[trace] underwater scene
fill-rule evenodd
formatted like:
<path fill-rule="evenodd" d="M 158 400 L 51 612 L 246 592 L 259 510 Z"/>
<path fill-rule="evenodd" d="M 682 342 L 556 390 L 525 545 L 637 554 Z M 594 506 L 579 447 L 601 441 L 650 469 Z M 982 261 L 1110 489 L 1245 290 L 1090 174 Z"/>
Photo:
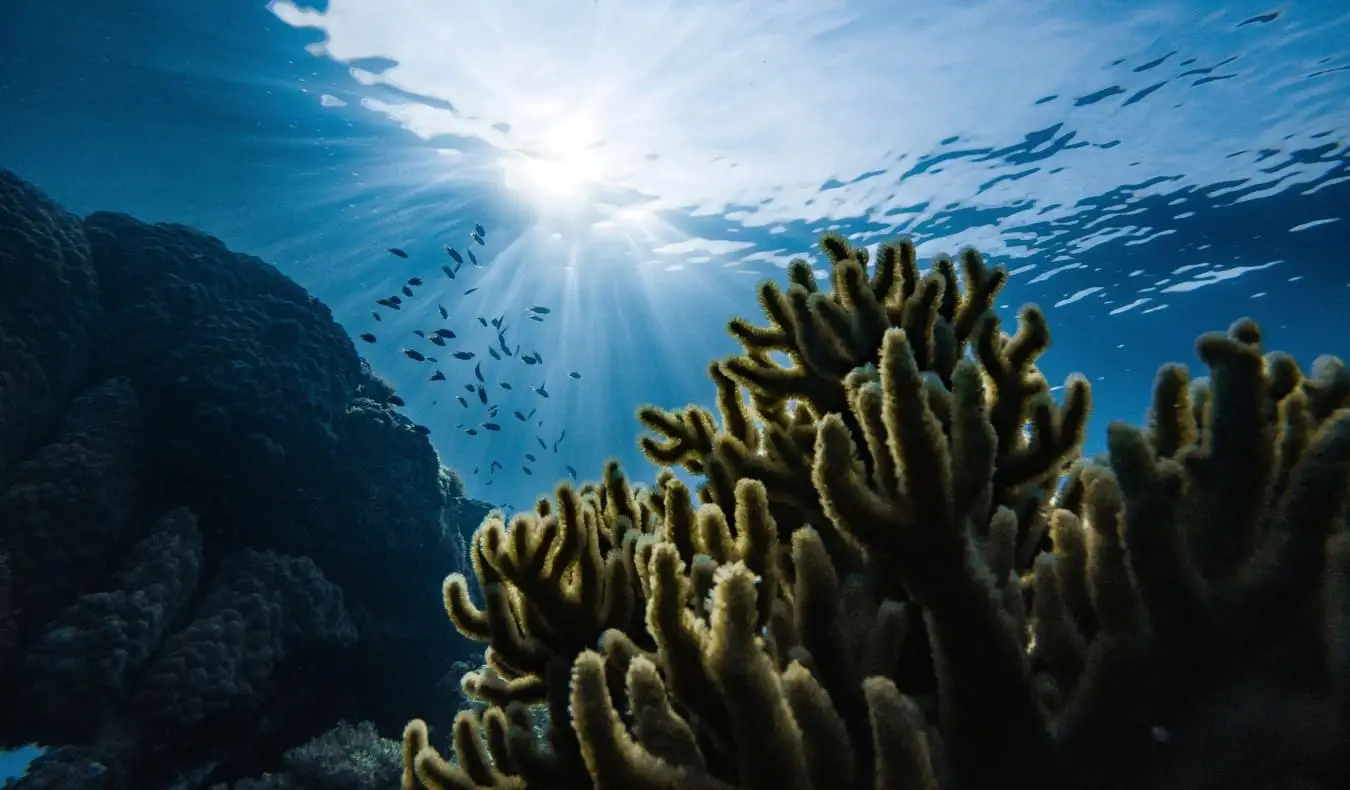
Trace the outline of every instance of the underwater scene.
<path fill-rule="evenodd" d="M 32 790 L 1350 790 L 1350 302 L 1350 5 L 1336 0 L 954 0 L 916 4 L 881 0 L 56 0 L 0 4 L 0 788 Z"/>

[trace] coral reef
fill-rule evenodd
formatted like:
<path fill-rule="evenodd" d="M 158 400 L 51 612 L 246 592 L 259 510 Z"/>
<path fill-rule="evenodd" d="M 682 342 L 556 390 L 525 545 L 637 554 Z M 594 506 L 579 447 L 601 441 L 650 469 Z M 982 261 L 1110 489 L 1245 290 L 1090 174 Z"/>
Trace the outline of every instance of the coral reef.
<path fill-rule="evenodd" d="M 396 786 L 401 768 L 401 753 L 396 743 L 380 737 L 374 727 L 367 722 L 356 726 L 344 723 L 283 755 L 281 771 L 258 779 L 247 779 L 234 784 L 229 790 L 389 790 Z M 222 784 L 211 790 L 227 790 Z"/>
<path fill-rule="evenodd" d="M 734 319 L 728 327 L 745 351 L 710 366 L 718 409 L 641 410 L 646 454 L 665 468 L 650 488 L 631 486 L 613 463 L 595 485 L 561 486 L 530 513 L 486 520 L 472 539 L 473 578 L 454 573 L 444 582 L 444 605 L 457 631 L 486 644 L 486 668 L 463 677 L 463 689 L 482 704 L 457 713 L 447 760 L 420 719 L 404 731 L 404 788 L 527 788 L 825 790 L 1347 787 L 1350 701 L 1350 540 L 1345 533 L 1350 477 L 1350 373 L 1335 357 L 1320 358 L 1306 376 L 1289 356 L 1264 351 L 1258 327 L 1246 320 L 1197 341 L 1209 377 L 1192 379 L 1179 364 L 1159 371 L 1148 427 L 1111 424 L 1106 458 L 1080 457 L 1091 394 L 1084 379 L 1070 378 L 1058 403 L 1035 363 L 1051 342 L 1039 309 L 1023 307 L 1015 333 L 1006 333 L 990 305 L 1007 277 L 968 250 L 921 273 L 911 243 L 883 244 L 875 258 L 828 235 L 821 244 L 832 265 L 826 290 L 803 261 L 791 264 L 787 290 L 767 282 L 758 291 L 768 327 Z M 678 465 L 701 481 L 694 492 L 671 470 Z M 538 704 L 546 708 L 544 738 L 534 736 Z"/>
<path fill-rule="evenodd" d="M 354 725 L 342 723 L 281 755 L 277 769 L 255 778 L 246 778 L 233 783 L 206 783 L 202 774 L 210 772 L 198 768 L 193 775 L 180 778 L 172 788 L 200 787 L 212 790 L 387 790 L 397 785 L 401 767 L 401 753 L 397 742 L 382 737 L 370 722 Z M 108 767 L 98 761 L 89 748 L 64 746 L 38 757 L 21 785 L 24 790 L 105 790 L 115 785 Z"/>
<path fill-rule="evenodd" d="M 201 788 L 290 771 L 287 754 L 344 720 L 370 722 L 359 731 L 373 750 L 398 748 L 374 733 L 395 734 L 430 696 L 441 695 L 448 716 L 457 696 L 440 685 L 447 664 L 469 656 L 470 643 L 447 629 L 435 593 L 447 565 L 460 562 L 463 539 L 489 508 L 466 498 L 456 474 L 442 466 L 432 446 L 391 404 L 392 389 L 372 373 L 327 308 L 269 264 L 231 251 L 217 239 L 183 226 L 144 223 L 119 213 L 76 218 L 12 173 L 0 171 L 0 501 L 0 743 L 52 746 L 17 788 Z M 379 787 L 374 773 L 357 787 Z"/>
<path fill-rule="evenodd" d="M 0 424 L 0 477 L 5 474 L 9 464 L 29 451 L 86 377 L 90 358 L 90 332 L 101 317 L 97 275 L 90 261 L 89 245 L 79 221 L 28 183 L 4 173 L 0 177 L 0 281 L 6 284 L 0 295 L 0 382 L 0 413 L 6 416 Z"/>

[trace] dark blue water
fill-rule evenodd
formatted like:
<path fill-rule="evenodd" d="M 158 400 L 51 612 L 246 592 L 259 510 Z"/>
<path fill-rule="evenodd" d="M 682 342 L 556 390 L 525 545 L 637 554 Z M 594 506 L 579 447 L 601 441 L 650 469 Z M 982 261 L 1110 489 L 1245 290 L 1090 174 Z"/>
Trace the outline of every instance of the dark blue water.
<path fill-rule="evenodd" d="M 636 449 L 636 405 L 711 402 L 706 361 L 734 349 L 721 327 L 731 313 L 756 314 L 752 287 L 832 228 L 865 245 L 908 233 L 925 256 L 971 243 L 1014 273 L 1001 305 L 1036 301 L 1048 310 L 1056 342 L 1043 367 L 1053 381 L 1080 370 L 1095 386 L 1094 450 L 1106 419 L 1143 417 L 1154 370 L 1167 360 L 1193 362 L 1193 337 L 1248 315 L 1262 321 L 1271 343 L 1304 361 L 1350 347 L 1350 221 L 1350 10 L 1332 0 L 1287 3 L 964 0 L 932 11 L 895 13 L 891 2 L 780 2 L 721 2 L 346 0 L 309 4 L 54 1 L 0 6 L 0 161 L 79 213 L 104 208 L 194 225 L 273 263 L 329 304 L 352 335 L 377 331 L 381 343 L 361 349 L 408 401 L 407 415 L 428 427 L 445 463 L 462 471 L 471 496 L 519 507 L 563 477 L 565 463 L 592 477 L 605 457 L 619 456 L 638 478 L 649 474 Z M 444 384 L 398 353 L 414 329 L 441 326 L 435 303 L 446 305 L 461 347 L 480 351 L 493 336 L 474 319 L 502 315 L 524 352 L 539 351 L 542 364 L 487 360 L 483 373 L 515 387 L 494 392 L 504 430 L 465 435 L 485 419 L 481 405 L 454 402 L 474 364 L 443 360 Z M 446 243 L 465 250 L 475 221 L 488 229 L 478 260 L 453 283 L 439 275 Z M 372 305 L 415 274 L 426 274 L 431 292 L 376 325 Z M 545 322 L 527 321 L 530 305 L 549 307 Z"/>

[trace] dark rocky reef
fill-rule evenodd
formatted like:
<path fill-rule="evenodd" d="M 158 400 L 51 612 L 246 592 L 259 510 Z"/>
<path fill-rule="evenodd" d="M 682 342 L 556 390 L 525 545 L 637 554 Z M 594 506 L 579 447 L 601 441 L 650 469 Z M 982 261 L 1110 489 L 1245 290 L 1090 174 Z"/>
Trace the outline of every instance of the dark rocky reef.
<path fill-rule="evenodd" d="M 231 252 L 217 239 L 183 226 L 144 223 L 123 214 L 98 213 L 81 220 L 8 171 L 0 171 L 0 507 L 0 731 L 4 744 L 37 742 L 54 748 L 16 786 L 26 788 L 375 787 L 399 773 L 398 749 L 378 734 L 393 735 L 437 693 L 453 711 L 455 690 L 440 681 L 453 662 L 470 658 L 469 644 L 446 633 L 438 594 L 445 569 L 463 563 L 463 538 L 488 512 L 487 504 L 466 499 L 458 476 L 442 466 L 430 442 L 388 403 L 393 390 L 370 371 L 326 306 L 263 260 Z M 347 763 L 312 756 L 325 750 L 351 755 Z M 323 777 L 305 767 L 323 763 Z"/>

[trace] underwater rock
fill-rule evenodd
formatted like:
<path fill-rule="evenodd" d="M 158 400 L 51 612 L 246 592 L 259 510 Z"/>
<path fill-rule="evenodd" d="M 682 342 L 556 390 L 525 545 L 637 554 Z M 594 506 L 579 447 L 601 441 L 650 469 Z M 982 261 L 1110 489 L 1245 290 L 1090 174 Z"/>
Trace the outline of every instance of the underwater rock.
<path fill-rule="evenodd" d="M 27 628 L 20 628 L 20 638 L 32 633 L 32 626 L 41 624 L 101 580 L 112 567 L 113 555 L 125 547 L 130 529 L 128 522 L 139 487 L 138 470 L 142 457 L 144 418 L 137 394 L 126 379 L 111 379 L 84 391 L 64 405 L 65 413 L 48 442 L 12 469 L 7 486 L 0 490 L 0 548 L 7 556 L 14 604 Z"/>
<path fill-rule="evenodd" d="M 298 462 L 330 455 L 335 449 L 334 424 L 342 415 L 362 382 L 360 361 L 346 332 L 333 320 L 329 309 L 267 262 L 231 251 L 217 239 L 181 225 L 143 223 L 126 215 L 100 212 L 83 223 L 100 281 L 105 314 L 103 338 L 96 351 L 102 375 L 128 375 L 165 431 L 188 433 L 193 441 L 174 446 L 175 453 L 187 454 L 195 447 L 215 448 L 233 438 L 255 432 L 271 436 Z"/>
<path fill-rule="evenodd" d="M 105 585 L 107 589 L 83 595 L 47 624 L 26 650 L 20 668 L 18 716 L 22 719 L 25 733 L 44 743 L 76 742 L 96 735 L 94 729 L 121 704 L 133 679 L 142 671 L 170 628 L 188 606 L 198 583 L 202 561 L 202 540 L 194 515 L 181 507 L 166 514 L 130 552 L 119 571 Z"/>
<path fill-rule="evenodd" d="M 325 306 L 271 265 L 190 228 L 99 212 L 82 221 L 9 172 L 0 173 L 0 480 L 0 709 L 26 713 L 0 719 L 0 739 L 9 744 L 40 740 L 52 748 L 20 787 L 204 787 L 256 774 L 342 720 L 365 721 L 371 737 L 394 735 L 431 695 L 451 662 L 469 655 L 468 643 L 439 627 L 444 613 L 428 592 L 439 588 L 446 567 L 465 563 L 463 539 L 490 507 L 465 497 L 461 481 L 395 407 L 393 390 L 373 373 Z"/>
<path fill-rule="evenodd" d="M 86 376 L 89 357 L 90 330 L 99 319 L 98 283 L 80 220 L 9 171 L 0 169 L 0 306 L 0 440 L 0 480 L 14 459 L 46 432 L 72 393 L 80 386 Z"/>

